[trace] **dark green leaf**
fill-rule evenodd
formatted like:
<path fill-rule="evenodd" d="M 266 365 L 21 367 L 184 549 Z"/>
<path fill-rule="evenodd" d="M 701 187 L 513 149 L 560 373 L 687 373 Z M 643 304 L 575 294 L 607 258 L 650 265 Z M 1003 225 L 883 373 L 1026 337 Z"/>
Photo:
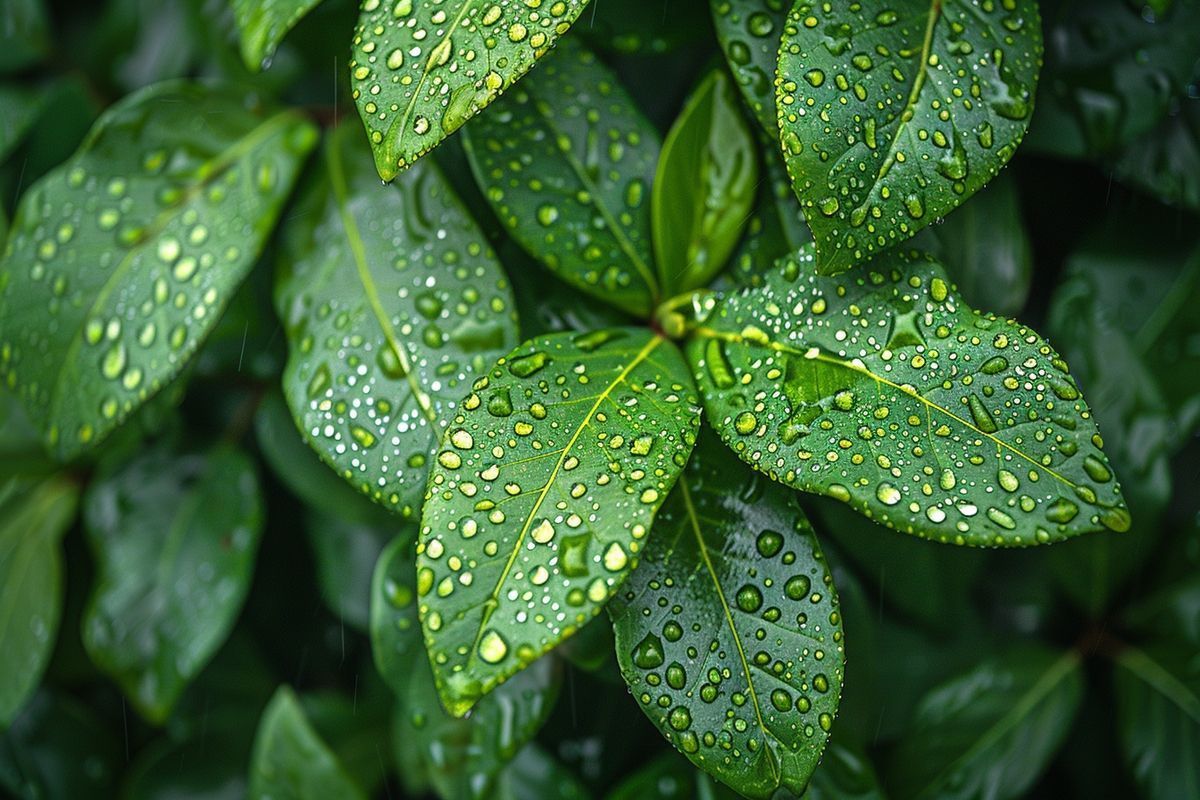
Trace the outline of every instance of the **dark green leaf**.
<path fill-rule="evenodd" d="M 874 768 L 864 754 L 834 740 L 830 744 L 805 793 L 801 800 L 884 800 Z"/>
<path fill-rule="evenodd" d="M 196 676 L 227 637 L 242 604 L 250 582 L 261 529 L 263 512 L 254 466 L 242 453 L 220 448 L 206 455 L 175 456 L 153 450 L 114 472 L 107 473 L 89 487 L 84 504 L 85 529 L 97 563 L 97 576 L 83 620 L 83 640 L 94 663 L 118 682 L 137 709 L 153 723 L 165 720 L 183 689 Z"/>
<path fill-rule="evenodd" d="M 392 186 L 382 188 L 370 167 L 367 149 L 357 132 L 347 125 L 333 135 L 325 152 L 325 173 L 306 195 L 305 212 L 289 225 L 276 290 L 276 304 L 289 338 L 289 358 L 284 377 L 284 394 L 307 442 L 344 478 L 385 507 L 409 515 L 419 506 L 431 457 L 445 421 L 472 379 L 517 342 L 515 303 L 506 277 L 483 235 L 432 162 L 408 172 Z"/>
<path fill-rule="evenodd" d="M 774 85 L 782 32 L 791 4 L 785 0 L 709 0 L 716 32 L 730 69 L 747 103 L 767 134 L 773 139 L 778 135 L 778 127 Z"/>
<path fill-rule="evenodd" d="M 560 0 L 532 5 L 519 0 L 449 0 L 435 5 L 417 0 L 364 0 L 349 65 L 353 84 L 353 95 L 370 138 L 379 175 L 387 181 L 412 164 L 520 79 L 573 23 L 588 0 Z"/>
<path fill-rule="evenodd" d="M 631 313 L 647 316 L 660 293 L 651 255 L 650 192 L 660 148 L 659 137 L 612 74 L 592 53 L 568 40 L 535 72 L 467 130 L 465 142 L 476 178 L 503 225 L 528 252 L 571 285 Z M 525 174 L 536 163 L 536 175 Z"/>
<path fill-rule="evenodd" d="M 971 0 L 905 0 L 885 6 L 858 4 L 847 9 L 799 0 L 787 20 L 780 53 L 777 95 L 782 141 L 790 175 L 817 243 L 821 273 L 837 274 L 902 241 L 951 211 L 988 182 L 1012 156 L 1023 135 L 1030 116 L 1042 54 L 1042 36 L 1035 0 L 980 4 Z"/>
<path fill-rule="evenodd" d="M 366 795 L 346 773 L 329 748 L 312 728 L 292 691 L 284 685 L 279 689 L 260 721 L 251 763 L 249 797 L 255 800 L 359 800 Z"/>
<path fill-rule="evenodd" d="M 1193 574 L 1171 584 L 1127 609 L 1122 616 L 1123 621 L 1141 633 L 1152 634 L 1165 641 L 1175 639 L 1200 649 L 1200 575 Z"/>
<path fill-rule="evenodd" d="M 705 774 L 693 768 L 682 758 L 672 753 L 668 753 L 659 757 L 621 782 L 614 790 L 607 795 L 607 800 L 734 800 L 738 795 L 724 786 L 713 781 Z"/>
<path fill-rule="evenodd" d="M 552 797 L 561 800 L 588 800 L 589 794 L 579 779 L 536 744 L 530 744 L 523 749 L 506 769 L 502 772 L 498 781 L 495 796 L 501 800 L 541 800 Z"/>
<path fill-rule="evenodd" d="M 203 735 L 180 742 L 163 739 L 152 744 L 142 752 L 127 773 L 121 800 L 241 800 L 247 795 L 247 752 L 250 743 L 248 733 L 253 733 L 253 719 L 249 731 L 223 724 L 206 727 Z"/>
<path fill-rule="evenodd" d="M 692 12 L 693 0 L 600 0 L 590 5 L 577 32 L 595 46 L 620 54 L 655 55 L 669 53 L 685 45 L 704 40 L 705 35 L 709 33 L 705 20 Z"/>
<path fill-rule="evenodd" d="M 0 11 L 0 73 L 17 72 L 46 56 L 49 45 L 47 16 L 42 0 L 6 0 Z"/>
<path fill-rule="evenodd" d="M 41 111 L 45 97 L 44 90 L 30 90 L 18 85 L 0 85 L 0 161 L 4 161 L 20 143 Z"/>
<path fill-rule="evenodd" d="M 41 483 L 12 479 L 0 484 L 0 730 L 8 726 L 39 683 L 57 637 L 62 600 L 60 538 L 74 519 L 78 490 L 70 481 L 51 478 Z"/>
<path fill-rule="evenodd" d="M 51 694 L 44 691 L 38 693 L 6 732 L 0 735 L 0 788 L 23 800 L 42 800 L 48 798 L 109 798 L 115 796 L 120 759 L 120 741 L 96 719 L 88 707 L 66 694 Z"/>
<path fill-rule="evenodd" d="M 315 129 L 292 110 L 271 115 L 249 110 L 241 93 L 175 82 L 136 93 L 107 111 L 76 155 L 24 194 L 0 268 L 0 368 L 8 385 L 18 388 L 32 417 L 57 455 L 68 459 L 106 435 L 178 373 L 219 318 L 224 305 L 256 259 L 286 197 L 303 158 L 315 140 Z"/>
<path fill-rule="evenodd" d="M 404 696 L 412 679 L 412 672 L 423 668 L 425 658 L 416 603 L 415 578 L 415 544 L 404 537 L 396 537 L 381 551 L 373 572 L 370 602 L 370 626 L 371 650 L 377 670 L 397 696 Z"/>
<path fill-rule="evenodd" d="M 570 331 L 585 332 L 605 328 L 626 326 L 633 321 L 631 317 L 607 304 L 594 302 L 582 292 L 556 278 L 509 239 L 500 244 L 501 260 L 511 272 L 523 277 L 513 285 L 524 340 L 545 334 Z"/>
<path fill-rule="evenodd" d="M 699 422 L 699 410 L 686 363 L 673 344 L 645 329 L 623 328 L 576 335 L 560 334 L 535 339 L 518 347 L 476 383 L 448 427 L 429 481 L 418 552 L 418 592 L 421 618 L 443 701 L 452 714 L 464 715 L 479 698 L 562 641 L 599 612 L 637 562 L 653 518 L 687 461 Z"/>
<path fill-rule="evenodd" d="M 1179 106 L 1154 129 L 1132 143 L 1119 157 L 1116 163 L 1115 174 L 1122 181 L 1148 192 L 1163 202 L 1183 207 L 1200 214 L 1200 98 L 1190 97 L 1179 101 Z"/>
<path fill-rule="evenodd" d="M 996 800 L 1023 797 L 1057 751 L 1069 729 L 1082 697 L 1083 678 L 1077 654 L 1025 649 L 987 662 L 935 689 L 924 698 L 909 729 L 894 752 L 887 786 L 897 797 L 945 800 L 989 799 Z"/>
<path fill-rule="evenodd" d="M 254 71 L 268 67 L 277 47 L 290 30 L 313 8 L 323 0 L 231 0 L 232 5 L 240 31 L 241 52 L 247 68 Z"/>
<path fill-rule="evenodd" d="M 641 708 L 673 745 L 697 765 L 747 797 L 771 798 L 781 791 L 801 794 L 818 763 L 835 718 L 842 685 L 843 653 L 840 616 L 830 574 L 809 523 L 789 492 L 742 465 L 733 466 L 715 437 L 704 439 L 661 512 L 641 563 L 609 606 L 621 670 Z"/>
<path fill-rule="evenodd" d="M 789 486 L 839 499 L 887 527 L 938 541 L 981 546 L 1018 546 L 1056 541 L 1090 531 L 1129 529 L 1130 519 L 1089 411 L 1063 361 L 1035 332 L 1018 323 L 976 313 L 960 302 L 938 263 L 918 253 L 889 253 L 847 279 L 813 276 L 811 248 L 788 260 L 763 287 L 725 298 L 689 346 L 710 421 L 742 459 Z"/>
<path fill-rule="evenodd" d="M 381 552 L 399 527 L 408 529 L 401 539 L 411 544 L 415 537 L 415 525 L 396 522 L 383 526 L 347 520 L 340 516 L 313 510 L 306 515 L 303 524 L 315 557 L 317 577 L 322 596 L 330 610 L 349 626 L 364 631 L 368 629 L 372 574 Z"/>
<path fill-rule="evenodd" d="M 722 268 L 737 245 L 753 205 L 758 184 L 758 159 L 755 140 L 745 123 L 732 84 L 723 72 L 713 71 L 690 98 L 664 143 L 652 189 L 652 215 L 656 263 L 663 292 L 668 296 L 703 286 Z"/>

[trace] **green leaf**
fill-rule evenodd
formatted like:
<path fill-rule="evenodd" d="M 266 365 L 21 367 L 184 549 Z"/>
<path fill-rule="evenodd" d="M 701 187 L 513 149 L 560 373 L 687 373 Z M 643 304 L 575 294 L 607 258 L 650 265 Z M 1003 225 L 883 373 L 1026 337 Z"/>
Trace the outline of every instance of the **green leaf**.
<path fill-rule="evenodd" d="M 0 10 L 0 74 L 20 71 L 46 56 L 50 45 L 47 14 L 42 0 L 7 0 Z"/>
<path fill-rule="evenodd" d="M 397 525 L 394 521 L 384 526 L 348 520 L 340 516 L 319 511 L 310 511 L 301 521 L 314 554 L 318 584 L 323 598 L 331 611 L 350 627 L 364 631 L 368 629 L 372 574 L 381 552 L 396 533 L 397 526 L 408 529 L 400 538 L 411 545 L 415 537 L 415 525 Z"/>
<path fill-rule="evenodd" d="M 733 800 L 738 796 L 733 791 L 718 783 L 714 783 L 707 775 L 693 768 L 683 759 L 672 753 L 665 753 L 625 779 L 607 796 L 606 800 L 712 800 Z"/>
<path fill-rule="evenodd" d="M 667 54 L 687 45 L 706 42 L 711 35 L 707 21 L 700 15 L 690 13 L 692 0 L 600 0 L 591 4 L 577 32 L 594 46 L 617 54 L 646 56 Z"/>
<path fill-rule="evenodd" d="M 778 135 L 778 127 L 774 83 L 783 29 L 791 3 L 786 0 L 710 0 L 712 15 L 718 39 L 736 82 L 755 117 L 769 136 L 773 138 Z"/>
<path fill-rule="evenodd" d="M 32 90 L 16 85 L 0 85 L 0 161 L 5 160 L 24 138 L 42 109 L 45 96 L 42 89 Z"/>
<path fill-rule="evenodd" d="M 851 10 L 801 1 L 793 8 L 785 27 L 776 83 L 781 138 L 791 178 L 814 234 L 822 274 L 839 273 L 902 241 L 955 208 L 994 177 L 1014 153 L 1030 117 L 1042 53 L 1040 22 L 1035 0 L 983 5 L 969 0 L 905 0 L 882 9 L 874 4 L 858 4 Z"/>
<path fill-rule="evenodd" d="M 78 490 L 71 482 L 58 478 L 51 478 L 41 483 L 12 479 L 0 484 L 0 729 L 8 727 L 39 683 L 57 638 L 62 601 L 62 566 L 60 539 L 74 519 Z"/>
<path fill-rule="evenodd" d="M 699 408 L 683 357 L 673 344 L 645 329 L 623 328 L 576 335 L 556 334 L 523 343 L 476 383 L 449 425 L 430 478 L 418 549 L 418 598 L 426 642 L 444 704 L 456 717 L 465 714 L 481 697 L 572 634 L 599 611 L 636 564 L 653 518 L 689 457 L 699 422 Z"/>
<path fill-rule="evenodd" d="M 404 537 L 395 537 L 382 551 L 376 562 L 371 585 L 369 630 L 371 642 L 371 650 L 377 670 L 396 695 L 403 697 L 412 679 L 412 671 L 423 668 L 424 653 L 416 602 L 415 569 L 415 544 Z"/>
<path fill-rule="evenodd" d="M 353 52 L 349 65 L 353 88 L 352 92 L 373 147 L 378 174 L 387 182 L 464 124 L 517 81 L 543 56 L 578 17 L 588 0 L 561 0 L 533 5 L 515 0 L 452 0 L 437 4 L 407 0 L 365 0 L 353 43 Z"/>
<path fill-rule="evenodd" d="M 1200 214 L 1200 99 L 1188 97 L 1179 101 L 1179 107 L 1151 131 L 1131 144 L 1116 161 L 1115 174 L 1119 180 L 1149 193 L 1165 203 L 1179 206 Z"/>
<path fill-rule="evenodd" d="M 69 695 L 43 691 L 36 694 L 8 730 L 0 734 L 0 788 L 23 800 L 40 800 L 44 798 L 115 798 L 120 764 L 120 739 L 96 719 L 89 707 Z"/>
<path fill-rule="evenodd" d="M 834 741 L 830 743 L 822 760 L 801 800 L 885 800 L 872 764 L 866 756 L 858 750 Z"/>
<path fill-rule="evenodd" d="M 346 773 L 326 744 L 312 728 L 290 687 L 281 686 L 264 713 L 259 725 L 252 756 L 249 797 L 255 800 L 325 800 L 332 798 L 343 800 L 358 800 L 365 797 L 363 791 Z"/>
<path fill-rule="evenodd" d="M 1118 725 L 1126 760 L 1135 780 L 1147 797 L 1192 800 L 1200 797 L 1200 765 L 1195 756 L 1200 749 L 1200 663 L 1196 658 L 1194 647 L 1182 647 L 1175 642 L 1151 649 L 1128 648 L 1117 657 L 1116 686 Z"/>
<path fill-rule="evenodd" d="M 252 71 L 268 68 L 277 47 L 291 29 L 322 0 L 230 0 L 240 31 L 241 53 L 247 68 Z"/>
<path fill-rule="evenodd" d="M 254 720 L 251 718 L 248 730 L 224 722 L 206 727 L 202 735 L 176 742 L 164 737 L 147 746 L 128 769 L 123 782 L 122 800 L 241 800 L 247 796 L 247 760 Z"/>
<path fill-rule="evenodd" d="M 428 467 L 444 422 L 471 381 L 517 342 L 515 302 L 502 269 L 481 232 L 432 162 L 410 171 L 391 186 L 382 188 L 370 168 L 365 143 L 348 125 L 333 134 L 325 151 L 323 176 L 307 193 L 301 212 L 287 229 L 276 289 L 276 305 L 289 339 L 289 357 L 284 376 L 284 394 L 306 440 L 344 479 L 387 508 L 410 516 L 421 503 Z"/>
<path fill-rule="evenodd" d="M 96 578 L 83 620 L 83 641 L 95 665 L 115 679 L 138 710 L 156 724 L 166 719 L 183 689 L 200 672 L 229 634 L 249 587 L 262 524 L 263 510 L 253 463 L 237 450 L 219 449 L 208 454 L 179 456 L 151 451 L 119 469 L 103 475 L 89 487 L 84 504 L 84 527 L 96 561 Z"/>
<path fill-rule="evenodd" d="M 576 776 L 536 744 L 527 745 L 500 775 L 495 796 L 501 800 L 541 800 L 552 797 L 562 800 L 588 800 L 589 793 Z"/>
<path fill-rule="evenodd" d="M 652 189 L 652 216 L 656 262 L 662 288 L 667 296 L 704 286 L 725 264 L 738 243 L 754 202 L 758 181 L 758 159 L 755 140 L 742 117 L 735 91 L 723 71 L 712 71 L 691 97 L 665 141 Z"/>
<path fill-rule="evenodd" d="M 843 653 L 840 617 L 831 576 L 809 523 L 789 492 L 744 466 L 731 464 L 716 438 L 703 438 L 683 477 L 661 511 L 641 563 L 609 606 L 622 674 L 646 714 L 673 745 L 698 766 L 749 798 L 771 798 L 781 791 L 801 794 L 818 764 L 835 717 L 842 686 Z"/>
<path fill-rule="evenodd" d="M 1130 519 L 1090 411 L 1061 358 L 1036 333 L 1019 323 L 973 312 L 960 301 L 937 262 L 916 252 L 886 254 L 845 279 L 814 276 L 811 248 L 788 260 L 763 287 L 725 298 L 688 346 L 710 421 L 742 459 L 789 486 L 839 499 L 887 527 L 938 541 L 981 546 L 1017 546 L 1057 541 L 1094 530 L 1128 530 Z"/>
<path fill-rule="evenodd" d="M 225 304 L 254 262 L 273 226 L 305 154 L 315 141 L 315 129 L 292 110 L 272 115 L 249 109 L 243 93 L 172 82 L 133 94 L 106 112 L 76 154 L 23 195 L 0 268 L 0 372 L 8 386 L 17 388 L 47 443 L 60 458 L 71 458 L 109 433 L 181 370 L 220 316 Z"/>
<path fill-rule="evenodd" d="M 647 316 L 661 292 L 653 269 L 649 196 L 660 151 L 659 135 L 643 116 L 612 72 L 589 51 L 568 39 L 525 81 L 467 129 L 464 139 L 475 177 L 502 223 L 521 246 L 565 281 L 595 297 L 635 314 Z M 531 164 L 537 167 L 536 178 L 524 174 Z"/>
<path fill-rule="evenodd" d="M 895 797 L 948 799 L 989 798 L 996 800 L 1023 797 L 1045 768 L 1065 738 L 1081 701 L 1083 677 L 1077 653 L 1062 654 L 1038 649 L 1016 651 L 1000 659 L 991 659 L 928 693 L 921 703 L 911 726 L 894 751 L 886 784 Z"/>

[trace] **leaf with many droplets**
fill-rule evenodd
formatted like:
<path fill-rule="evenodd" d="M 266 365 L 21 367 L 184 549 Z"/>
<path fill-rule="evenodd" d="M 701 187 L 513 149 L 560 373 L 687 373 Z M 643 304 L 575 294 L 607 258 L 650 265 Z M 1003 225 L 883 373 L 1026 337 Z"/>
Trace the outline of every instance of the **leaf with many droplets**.
<path fill-rule="evenodd" d="M 840 616 L 830 573 L 809 523 L 790 492 L 743 465 L 732 465 L 716 437 L 704 438 L 658 517 L 640 564 L 609 605 L 622 674 L 647 716 L 692 762 L 749 798 L 771 798 L 781 791 L 801 794 L 821 757 L 837 711 L 842 682 L 843 656 Z"/>
<path fill-rule="evenodd" d="M 885 526 L 929 539 L 980 546 L 1020 546 L 1056 541 L 1091 531 L 1129 529 L 1130 519 L 1092 416 L 1064 362 L 1038 334 L 1019 323 L 977 313 L 963 304 L 936 261 L 917 253 L 888 253 L 846 277 L 828 278 L 815 275 L 811 247 L 784 263 L 763 287 L 724 298 L 689 346 L 709 420 L 742 459 L 787 485 L 841 500 Z"/>
<path fill-rule="evenodd" d="M 576 20 L 588 0 L 447 0 L 436 2 L 421 0 L 364 0 L 349 65 L 354 97 L 371 142 L 379 175 L 386 181 L 408 167 L 516 83 Z"/>
<path fill-rule="evenodd" d="M 710 4 L 717 36 L 726 57 L 729 67 L 746 102 L 765 131 L 772 137 L 777 136 L 778 130 L 774 83 L 782 32 L 791 4 L 790 0 L 711 0 Z"/>
<path fill-rule="evenodd" d="M 713 71 L 686 104 L 664 143 L 652 190 L 652 217 L 656 262 L 661 288 L 667 296 L 704 286 L 722 268 L 737 245 L 754 203 L 758 181 L 758 158 L 756 142 L 744 120 L 734 89 L 723 71 Z"/>
<path fill-rule="evenodd" d="M 549 334 L 521 345 L 476 382 L 448 426 L 429 481 L 418 550 L 418 597 L 425 639 L 444 704 L 456 716 L 464 715 L 482 696 L 530 664 L 594 617 L 637 563 L 653 518 L 687 461 L 699 422 L 699 409 L 686 363 L 674 344 L 642 328 L 616 328 L 581 334 Z"/>
<path fill-rule="evenodd" d="M 174 455 L 152 450 L 113 472 L 103 474 L 89 488 L 84 504 L 84 528 L 96 561 L 97 577 L 83 617 L 83 642 L 94 663 L 117 681 L 135 706 L 149 721 L 163 722 L 188 683 L 198 675 L 229 634 L 249 588 L 263 521 L 262 501 L 253 463 L 240 451 L 220 449 L 207 454 Z"/>
<path fill-rule="evenodd" d="M 62 458 L 70 458 L 102 438 L 179 373 L 221 316 L 221 311 L 262 250 L 303 160 L 316 139 L 316 130 L 295 111 L 266 114 L 241 92 L 187 83 L 168 83 L 139 92 L 118 103 L 102 117 L 76 155 L 29 190 L 19 206 L 0 267 L 0 374 L 8 387 L 17 389 L 49 446 Z"/>
<path fill-rule="evenodd" d="M 589 51 L 568 38 L 539 68 L 464 132 L 467 151 L 478 182 L 502 223 L 521 246 L 565 281 L 598 298 L 633 313 L 647 316 L 660 292 L 651 255 L 650 192 L 660 151 L 660 136 L 639 111 L 612 72 Z"/>
<path fill-rule="evenodd" d="M 871 3 L 844 8 L 798 0 L 785 25 L 776 86 L 781 140 L 793 183 L 815 236 L 822 274 L 839 273 L 902 241 L 955 208 L 994 177 L 1013 154 L 1029 121 L 1042 53 L 1039 16 L 1035 0 L 903 0 L 882 6 Z"/>
<path fill-rule="evenodd" d="M 266 68 L 282 40 L 293 27 L 322 0 L 230 0 L 240 32 L 241 53 L 247 68 L 252 71 Z"/>
<path fill-rule="evenodd" d="M 409 171 L 391 186 L 381 186 L 371 170 L 366 146 L 348 125 L 331 136 L 324 157 L 324 174 L 307 194 L 301 212 L 288 224 L 275 299 L 289 339 L 289 358 L 284 377 L 284 394 L 306 440 L 342 477 L 382 505 L 409 516 L 419 507 L 431 458 L 445 420 L 477 376 L 518 341 L 514 299 L 504 272 L 481 232 L 432 161 Z"/>
<path fill-rule="evenodd" d="M 56 641 L 62 601 L 62 566 L 60 539 L 73 520 L 78 492 L 75 486 L 61 478 L 51 478 L 39 483 L 13 477 L 0 485 L 0 729 L 8 727 L 38 684 Z"/>

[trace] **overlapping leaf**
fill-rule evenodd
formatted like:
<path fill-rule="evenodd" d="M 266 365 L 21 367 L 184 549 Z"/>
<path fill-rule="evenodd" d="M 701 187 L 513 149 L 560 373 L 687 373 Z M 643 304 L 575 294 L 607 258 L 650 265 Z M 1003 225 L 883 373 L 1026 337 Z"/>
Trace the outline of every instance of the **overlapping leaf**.
<path fill-rule="evenodd" d="M 76 155 L 29 190 L 21 201 L 0 267 L 0 372 L 7 386 L 18 390 L 47 443 L 60 457 L 69 458 L 105 436 L 176 375 L 216 323 L 228 299 L 251 267 L 271 230 L 302 161 L 315 139 L 315 130 L 294 110 L 271 115 L 247 106 L 248 98 L 239 92 L 173 82 L 133 94 L 106 112 Z"/>
<path fill-rule="evenodd" d="M 240 33 L 241 52 L 247 67 L 251 70 L 266 68 L 283 38 L 302 18 L 322 0 L 231 0 Z"/>
<path fill-rule="evenodd" d="M 422 521 L 418 559 L 419 610 L 443 703 L 455 716 L 465 714 L 479 698 L 546 652 L 592 618 L 636 565 L 655 514 L 681 472 L 694 443 L 700 413 L 685 361 L 671 343 L 645 329 L 625 328 L 575 335 L 550 335 L 522 344 L 477 381 L 447 428 L 431 476 Z"/>
<path fill-rule="evenodd" d="M 1031 113 L 1042 54 L 1042 40 L 1037 5 L 1033 0 L 986 4 L 973 0 L 905 0 L 883 6 L 867 3 L 845 7 L 799 0 L 786 21 L 778 68 L 777 99 L 781 139 L 792 181 L 816 240 L 820 272 L 834 275 L 901 241 L 952 210 L 989 181 L 1011 157 L 1023 135 Z"/>
<path fill-rule="evenodd" d="M 834 720 L 841 691 L 843 657 L 841 623 L 832 579 L 810 525 L 788 491 L 740 464 L 731 469 L 719 441 L 705 438 L 659 516 L 640 565 L 609 606 L 622 673 L 643 710 L 670 741 L 696 764 L 749 798 L 771 798 L 782 792 L 802 793 L 819 761 Z"/>
<path fill-rule="evenodd" d="M 520 79 L 573 23 L 588 0 L 449 0 L 432 4 L 420 0 L 364 0 L 349 65 L 353 95 L 372 144 L 379 176 L 388 181 L 413 163 Z"/>
<path fill-rule="evenodd" d="M 917 253 L 888 253 L 845 279 L 813 276 L 811 249 L 783 264 L 763 287 L 725 298 L 689 346 L 710 422 L 742 459 L 790 486 L 839 499 L 887 527 L 939 541 L 986 546 L 1028 545 L 1056 541 L 1090 531 L 1128 529 L 1130 520 L 1091 413 L 1061 358 L 1034 332 L 1023 325 L 974 312 L 959 300 L 939 264 Z"/>
<path fill-rule="evenodd" d="M 422 164 L 388 187 L 380 187 L 358 133 L 346 126 L 333 135 L 325 153 L 325 176 L 309 191 L 304 212 L 289 227 L 276 290 L 276 304 L 290 340 L 289 359 L 284 377 L 284 394 L 306 440 L 341 476 L 382 505 L 409 515 L 420 505 L 429 463 L 446 418 L 468 389 L 469 382 L 517 342 L 515 303 L 508 281 L 484 237 L 433 163 Z"/>
<path fill-rule="evenodd" d="M 757 205 L 747 221 L 745 235 L 729 261 L 728 268 L 709 285 L 714 289 L 726 290 L 751 286 L 761 286 L 782 258 L 797 251 L 804 245 L 812 242 L 812 235 L 806 224 L 781 162 L 774 158 L 766 158 L 763 180 L 759 181 Z"/>
<path fill-rule="evenodd" d="M 502 223 L 525 249 L 564 280 L 598 298 L 635 314 L 647 315 L 660 292 L 651 254 L 650 194 L 660 150 L 660 138 L 609 69 L 582 46 L 567 40 L 531 76 L 464 132 L 475 177 Z"/>
<path fill-rule="evenodd" d="M 786 0 L 709 0 L 717 36 L 732 72 L 746 102 L 765 131 L 773 138 L 778 134 L 778 127 L 774 88 L 777 62 L 784 25 L 791 3 Z"/>

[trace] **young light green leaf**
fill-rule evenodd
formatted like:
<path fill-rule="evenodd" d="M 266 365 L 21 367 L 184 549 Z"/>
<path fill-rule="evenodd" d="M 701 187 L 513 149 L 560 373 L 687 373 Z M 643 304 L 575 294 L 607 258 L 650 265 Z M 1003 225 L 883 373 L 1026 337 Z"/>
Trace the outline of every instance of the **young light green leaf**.
<path fill-rule="evenodd" d="M 847 8 L 798 0 L 785 25 L 776 85 L 781 140 L 792 180 L 816 239 L 821 274 L 839 273 L 902 241 L 955 208 L 994 177 L 1013 154 L 1029 121 L 1042 54 L 1040 22 L 1035 0 L 996 4 L 965 0 L 905 0 L 885 6 L 858 4 Z"/>
<path fill-rule="evenodd" d="M 661 289 L 668 296 L 704 286 L 724 265 L 737 245 L 754 203 L 758 182 L 758 159 L 755 140 L 743 119 L 735 91 L 723 71 L 713 71 L 693 94 L 666 139 L 652 189 L 652 214 L 655 254 Z"/>
<path fill-rule="evenodd" d="M 618 328 L 577 335 L 559 334 L 537 338 L 518 347 L 475 384 L 446 430 L 429 482 L 418 548 L 419 611 L 440 694 L 448 711 L 461 717 L 484 695 L 568 637 L 597 613 L 637 563 L 654 515 L 682 471 L 695 440 L 700 414 L 687 366 L 675 345 L 646 329 Z"/>
<path fill-rule="evenodd" d="M 325 151 L 325 175 L 308 191 L 302 211 L 288 227 L 276 289 L 276 305 L 290 341 L 289 357 L 284 376 L 284 394 L 306 440 L 344 479 L 387 508 L 409 515 L 419 507 L 431 458 L 444 423 L 476 374 L 480 374 L 518 341 L 514 300 L 506 276 L 481 232 L 432 162 L 410 171 L 393 185 L 383 188 L 370 170 L 365 143 L 348 125 L 333 134 Z"/>
<path fill-rule="evenodd" d="M 100 119 L 76 155 L 29 190 L 22 198 L 0 267 L 0 371 L 6 384 L 17 389 L 46 441 L 60 458 L 71 458 L 106 435 L 180 371 L 218 320 L 227 301 L 257 258 L 317 132 L 294 110 L 271 115 L 249 108 L 242 92 L 174 82 L 138 92 L 117 104 Z"/>
<path fill-rule="evenodd" d="M 661 292 L 653 269 L 649 195 L 659 157 L 660 139 L 613 74 L 589 50 L 567 38 L 539 68 L 464 132 L 466 148 L 476 179 L 502 223 L 523 248 L 567 282 L 589 294 L 635 314 L 647 316 Z M 536 162 L 537 175 L 525 173 Z"/>
<path fill-rule="evenodd" d="M 50 478 L 39 484 L 14 478 L 0 484 L 0 730 L 8 727 L 39 683 L 57 637 L 62 600 L 60 538 L 73 521 L 78 491 L 73 484 L 60 478 Z"/>
<path fill-rule="evenodd" d="M 248 69 L 254 71 L 267 68 L 278 46 L 291 29 L 322 0 L 231 0 L 240 33 L 240 41 L 242 57 Z"/>
<path fill-rule="evenodd" d="M 815 276 L 811 247 L 785 262 L 763 287 L 725 298 L 688 345 L 710 422 L 742 459 L 787 485 L 841 500 L 883 525 L 928 539 L 980 546 L 1036 545 L 1098 530 L 1126 531 L 1131 522 L 1090 411 L 1062 359 L 1036 333 L 1021 324 L 974 312 L 961 302 L 938 263 L 918 253 L 888 253 L 845 279 Z"/>
<path fill-rule="evenodd" d="M 920 703 L 911 730 L 903 737 L 893 755 L 886 785 L 897 796 L 933 800 L 969 800 L 980 797 L 1001 800 L 1022 797 L 1053 757 L 1070 728 L 1083 694 L 1083 676 L 1077 652 L 1063 654 L 1030 649 L 987 661 L 967 673 L 931 691 Z"/>
<path fill-rule="evenodd" d="M 818 764 L 835 717 L 842 686 L 843 653 L 840 617 L 830 574 L 809 523 L 790 492 L 742 465 L 731 465 L 718 440 L 705 437 L 662 510 L 638 568 L 609 605 L 622 674 L 646 714 L 674 745 L 698 766 L 749 798 L 773 798 L 781 791 L 801 795 Z"/>
<path fill-rule="evenodd" d="M 781 36 L 791 3 L 786 0 L 709 0 L 716 33 L 732 73 L 748 106 L 767 134 L 773 138 L 778 134 L 778 128 L 774 86 Z"/>
<path fill-rule="evenodd" d="M 1185 800 L 1200 798 L 1200 763 L 1195 756 L 1200 750 L 1200 665 L 1197 661 L 1194 648 L 1173 643 L 1150 649 L 1127 648 L 1117 658 L 1116 686 L 1118 725 L 1125 756 L 1135 780 L 1142 788 L 1146 797 Z"/>
<path fill-rule="evenodd" d="M 310 724 L 291 689 L 282 685 L 263 714 L 255 741 L 250 772 L 250 799 L 255 800 L 327 800 L 332 797 L 341 800 L 364 800 L 365 796 L 361 788 L 348 775 L 336 757 Z"/>
<path fill-rule="evenodd" d="M 532 4 L 523 0 L 450 0 L 435 4 L 414 0 L 364 0 L 354 40 L 350 68 L 353 95 L 372 144 L 379 175 L 387 182 L 463 125 L 518 80 L 553 46 L 580 14 L 588 0 L 549 0 Z"/>
<path fill-rule="evenodd" d="M 83 618 L 83 640 L 89 654 L 99 668 L 114 678 L 135 706 L 150 722 L 164 721 L 184 688 L 204 667 L 229 634 L 249 587 L 263 519 L 263 509 L 253 463 L 239 451 L 220 449 L 205 455 L 175 456 L 154 450 L 91 484 L 84 502 L 85 530 L 97 563 L 97 576 Z"/>

